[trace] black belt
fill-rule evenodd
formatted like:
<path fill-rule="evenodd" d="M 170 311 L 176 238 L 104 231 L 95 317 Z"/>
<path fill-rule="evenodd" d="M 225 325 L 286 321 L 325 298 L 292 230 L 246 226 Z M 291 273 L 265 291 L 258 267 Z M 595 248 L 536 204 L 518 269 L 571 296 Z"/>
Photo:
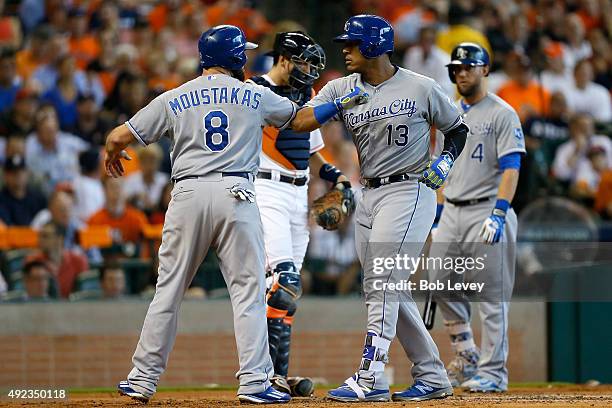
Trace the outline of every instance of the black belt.
<path fill-rule="evenodd" d="M 446 199 L 448 202 L 456 206 L 461 206 L 459 207 L 473 205 L 491 200 L 491 197 L 483 197 L 481 198 L 474 199 L 468 200 L 454 200 Z"/>
<path fill-rule="evenodd" d="M 229 177 L 233 176 L 236 177 L 240 177 L 248 179 L 250 179 L 251 173 L 247 172 L 223 172 L 221 173 L 223 177 Z M 192 179 L 197 179 L 205 176 L 187 176 L 173 179 L 171 180 L 175 183 L 185 180 Z"/>
<path fill-rule="evenodd" d="M 288 176 L 282 175 L 280 175 L 280 177 L 278 181 L 298 186 L 302 186 L 306 185 L 308 181 L 308 177 L 304 177 L 296 178 Z M 257 175 L 258 178 L 272 180 L 272 173 L 266 172 L 259 172 Z"/>
<path fill-rule="evenodd" d="M 379 178 L 366 178 L 362 179 L 364 186 L 368 188 L 377 188 L 383 185 L 410 180 L 412 178 L 407 174 L 399 174 L 397 175 L 392 175 L 387 177 Z"/>

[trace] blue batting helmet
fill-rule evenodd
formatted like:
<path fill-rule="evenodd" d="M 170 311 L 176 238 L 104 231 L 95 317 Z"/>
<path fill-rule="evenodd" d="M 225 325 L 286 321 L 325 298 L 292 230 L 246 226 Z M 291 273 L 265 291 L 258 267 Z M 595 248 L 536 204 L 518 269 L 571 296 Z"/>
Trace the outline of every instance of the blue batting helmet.
<path fill-rule="evenodd" d="M 231 70 L 241 70 L 246 63 L 247 59 L 245 50 L 257 48 L 257 44 L 247 42 L 245 35 L 241 29 L 232 25 L 220 25 L 211 28 L 203 33 L 198 42 L 198 48 L 200 56 L 200 64 L 203 69 L 215 66 L 222 67 Z"/>
<path fill-rule="evenodd" d="M 344 27 L 344 33 L 334 38 L 334 41 L 339 42 L 355 41 L 359 43 L 359 49 L 362 55 L 367 58 L 375 58 L 387 53 L 391 53 L 394 48 L 394 32 L 390 23 L 383 18 L 375 15 L 357 15 L 348 19 Z"/>
<path fill-rule="evenodd" d="M 447 65 L 449 72 L 449 76 L 452 82 L 455 83 L 455 76 L 453 66 L 458 65 L 481 66 L 490 66 L 490 59 L 488 53 L 485 48 L 475 43 L 468 42 L 464 42 L 457 45 L 453 50 L 451 54 L 451 62 Z"/>

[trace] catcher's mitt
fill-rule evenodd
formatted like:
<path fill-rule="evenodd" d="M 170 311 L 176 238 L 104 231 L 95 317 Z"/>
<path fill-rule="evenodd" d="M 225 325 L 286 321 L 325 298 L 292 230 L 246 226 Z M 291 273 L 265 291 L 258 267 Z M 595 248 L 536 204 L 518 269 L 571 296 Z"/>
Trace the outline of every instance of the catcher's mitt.
<path fill-rule="evenodd" d="M 351 215 L 355 208 L 355 202 L 353 193 L 348 182 L 337 183 L 336 187 L 314 201 L 310 212 L 317 224 L 327 230 L 336 230 L 341 223 L 349 216 Z"/>

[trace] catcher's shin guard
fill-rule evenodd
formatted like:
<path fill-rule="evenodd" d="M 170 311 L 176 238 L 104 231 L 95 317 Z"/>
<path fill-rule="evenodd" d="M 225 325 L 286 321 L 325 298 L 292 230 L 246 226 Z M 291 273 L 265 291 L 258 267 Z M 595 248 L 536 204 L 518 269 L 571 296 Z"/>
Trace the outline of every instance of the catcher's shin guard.
<path fill-rule="evenodd" d="M 267 316 L 270 353 L 276 374 L 285 377 L 287 376 L 289 355 L 291 328 L 291 321 L 296 309 L 296 299 L 300 297 L 302 292 L 300 276 L 292 262 L 284 262 L 277 265 L 273 272 L 273 279 L 271 287 L 267 295 Z"/>
<path fill-rule="evenodd" d="M 275 373 L 284 377 L 287 377 L 288 373 L 290 350 L 290 346 L 293 314 L 296 312 L 294 307 L 283 320 L 280 335 L 278 350 L 274 364 L 274 369 Z"/>

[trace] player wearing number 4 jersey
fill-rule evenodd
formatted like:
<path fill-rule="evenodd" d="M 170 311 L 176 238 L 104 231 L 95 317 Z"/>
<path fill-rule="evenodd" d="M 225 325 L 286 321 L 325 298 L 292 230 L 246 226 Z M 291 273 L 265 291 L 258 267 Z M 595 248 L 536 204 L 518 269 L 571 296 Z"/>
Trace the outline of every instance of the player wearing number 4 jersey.
<path fill-rule="evenodd" d="M 364 101 L 365 96 L 358 88 L 327 104 L 301 110 L 292 102 L 259 85 L 244 83 L 245 50 L 257 47 L 247 42 L 240 28 L 228 25 L 214 27 L 202 34 L 198 44 L 203 72 L 201 76 L 159 96 L 122 125 L 114 129 L 107 137 L 105 167 L 109 176 L 118 177 L 125 173 L 121 160 L 129 158 L 123 149 L 135 140 L 143 144 L 153 143 L 163 136 L 169 137 L 172 143 L 172 179 L 175 183 L 164 223 L 159 258 L 158 278 L 155 295 L 149 307 L 138 344 L 132 360 L 134 366 L 127 379 L 118 384 L 120 394 L 145 402 L 155 393 L 159 378 L 165 369 L 176 336 L 178 311 L 184 294 L 209 248 L 216 250 L 229 292 L 234 314 L 234 324 L 240 368 L 236 375 L 240 383 L 237 395 L 241 401 L 255 403 L 288 402 L 291 396 L 270 387 L 270 380 L 274 373 L 267 342 L 263 234 L 253 183 L 262 142 L 262 127 L 269 126 L 284 128 L 290 125 L 297 131 L 312 131 L 337 113 Z"/>
<path fill-rule="evenodd" d="M 510 205 L 517 186 L 521 155 L 525 153 L 523 134 L 518 116 L 512 107 L 495 95 L 485 92 L 483 77 L 488 75 L 489 57 L 485 49 L 475 43 L 461 43 L 453 50 L 448 68 L 450 77 L 463 98 L 459 102 L 470 131 L 463 154 L 456 163 L 446 182 L 438 212 L 442 216 L 432 237 L 434 244 L 429 256 L 486 257 L 486 269 L 476 277 L 468 272 L 460 276 L 467 281 L 473 279 L 488 285 L 491 294 L 478 303 L 482 320 L 481 351 L 476 347 L 470 325 L 471 309 L 467 299 L 434 298 L 439 305 L 456 355 L 447 368 L 453 386 L 461 386 L 473 391 L 488 392 L 506 391 L 508 383 L 506 363 L 508 352 L 507 323 L 509 300 L 514 278 L 517 218 Z M 433 278 L 444 281 L 449 277 L 444 271 L 434 271 Z M 460 243 L 446 248 L 446 243 Z"/>
<path fill-rule="evenodd" d="M 435 189 L 441 185 L 461 152 L 466 139 L 467 129 L 457 108 L 434 80 L 390 64 L 389 54 L 393 52 L 393 27 L 380 16 L 360 15 L 351 18 L 345 23 L 344 33 L 335 39 L 343 44 L 343 52 L 347 69 L 354 74 L 329 82 L 307 105 L 316 105 L 333 100 L 354 87 L 363 88 L 370 96 L 368 102 L 336 116 L 351 134 L 357 148 L 365 189 L 356 210 L 356 242 L 358 255 L 364 271 L 364 287 L 368 317 L 364 349 L 358 370 L 338 388 L 330 391 L 327 397 L 341 401 L 386 401 L 391 398 L 388 381 L 384 374 L 390 344 L 396 333 L 408 357 L 413 363 L 412 375 L 415 381 L 413 386 L 392 396 L 393 400 L 416 401 L 447 397 L 453 393 L 435 344 L 426 329 L 410 293 L 376 289 L 381 278 L 396 282 L 409 278 L 409 270 L 392 269 L 379 276 L 373 268 L 372 258 L 393 258 L 400 252 L 414 258 L 418 257 L 429 232 L 435 213 Z M 430 161 L 430 132 L 433 125 L 445 134 L 444 151 L 438 159 Z"/>

